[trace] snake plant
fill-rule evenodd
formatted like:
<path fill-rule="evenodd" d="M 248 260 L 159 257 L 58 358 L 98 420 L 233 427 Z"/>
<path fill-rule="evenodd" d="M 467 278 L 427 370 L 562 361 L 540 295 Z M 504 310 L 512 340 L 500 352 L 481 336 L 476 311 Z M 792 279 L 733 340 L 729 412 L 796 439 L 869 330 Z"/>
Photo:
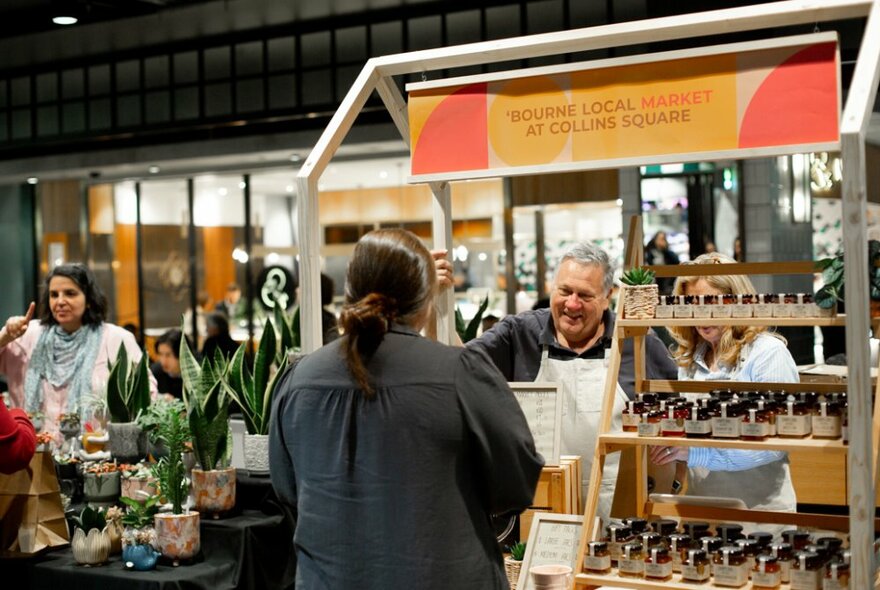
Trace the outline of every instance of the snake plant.
<path fill-rule="evenodd" d="M 127 351 L 124 345 L 120 345 L 115 362 L 111 366 L 110 373 L 108 378 L 106 399 L 112 422 L 117 423 L 126 423 L 135 421 L 139 414 L 148 408 L 151 401 L 149 376 L 147 366 L 147 355 L 143 353 L 138 363 L 129 363 Z"/>

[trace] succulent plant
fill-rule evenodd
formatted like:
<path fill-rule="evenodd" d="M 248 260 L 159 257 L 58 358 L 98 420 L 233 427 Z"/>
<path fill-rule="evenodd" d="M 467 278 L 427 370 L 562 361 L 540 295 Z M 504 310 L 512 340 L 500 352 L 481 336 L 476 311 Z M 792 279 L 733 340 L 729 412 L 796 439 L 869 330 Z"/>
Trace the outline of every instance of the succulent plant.
<path fill-rule="evenodd" d="M 524 559 L 526 548 L 526 543 L 522 542 L 518 542 L 514 544 L 507 547 L 508 550 L 512 559 L 516 561 L 521 561 Z"/>
<path fill-rule="evenodd" d="M 159 495 L 152 495 L 142 503 L 136 500 L 125 497 L 119 499 L 128 507 L 125 513 L 122 517 L 122 523 L 127 526 L 137 529 L 141 529 L 152 525 L 154 521 L 154 515 L 160 510 L 158 505 L 159 499 Z"/>
<path fill-rule="evenodd" d="M 78 516 L 74 516 L 72 519 L 76 527 L 82 529 L 84 533 L 88 533 L 92 528 L 101 531 L 106 527 L 106 519 L 104 513 L 87 506 L 86 506 Z"/>
<path fill-rule="evenodd" d="M 653 283 L 655 278 L 655 273 L 648 269 L 641 267 L 634 267 L 624 272 L 621 277 L 621 282 L 630 286 L 649 285 Z"/>

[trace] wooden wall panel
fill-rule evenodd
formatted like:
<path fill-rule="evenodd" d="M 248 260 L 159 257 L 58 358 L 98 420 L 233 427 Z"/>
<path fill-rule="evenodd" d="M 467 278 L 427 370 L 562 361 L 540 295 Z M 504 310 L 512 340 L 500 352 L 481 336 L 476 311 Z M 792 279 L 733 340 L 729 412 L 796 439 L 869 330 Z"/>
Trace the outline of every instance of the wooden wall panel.
<path fill-rule="evenodd" d="M 88 189 L 89 207 L 89 232 L 92 234 L 112 234 L 114 231 L 114 217 L 113 184 L 93 185 Z"/>
<path fill-rule="evenodd" d="M 114 281 L 116 297 L 117 324 L 122 325 L 133 322 L 141 331 L 143 327 L 139 325 L 137 258 L 136 229 L 135 224 L 116 224 L 114 233 L 115 251 L 115 258 L 112 265 L 114 270 Z"/>
<path fill-rule="evenodd" d="M 616 169 L 606 170 L 552 174 L 536 176 L 519 176 L 511 178 L 512 201 L 514 206 L 527 206 L 614 200 L 619 197 L 618 173 Z"/>
<path fill-rule="evenodd" d="M 798 503 L 819 504 L 845 506 L 847 502 L 846 456 L 841 454 L 831 454 L 807 451 L 789 452 L 792 479 Z"/>
<path fill-rule="evenodd" d="M 232 256 L 234 246 L 234 228 L 223 226 L 218 227 L 202 227 L 203 233 L 204 271 L 205 283 L 203 287 L 210 295 L 215 302 L 222 300 L 225 295 L 227 285 L 236 280 L 235 271 L 235 262 Z"/>

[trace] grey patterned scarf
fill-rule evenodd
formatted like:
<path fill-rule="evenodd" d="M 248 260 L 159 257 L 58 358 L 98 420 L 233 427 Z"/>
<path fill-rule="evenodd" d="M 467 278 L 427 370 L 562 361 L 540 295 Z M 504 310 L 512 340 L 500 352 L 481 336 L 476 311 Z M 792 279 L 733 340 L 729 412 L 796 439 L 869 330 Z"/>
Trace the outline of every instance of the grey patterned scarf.
<path fill-rule="evenodd" d="M 79 402 L 83 395 L 90 393 L 92 385 L 92 377 L 103 330 L 101 325 L 85 325 L 70 335 L 57 325 L 43 329 L 29 361 L 24 387 L 26 410 L 30 412 L 41 411 L 43 403 L 43 379 L 55 387 L 68 386 L 67 413 L 79 413 Z"/>

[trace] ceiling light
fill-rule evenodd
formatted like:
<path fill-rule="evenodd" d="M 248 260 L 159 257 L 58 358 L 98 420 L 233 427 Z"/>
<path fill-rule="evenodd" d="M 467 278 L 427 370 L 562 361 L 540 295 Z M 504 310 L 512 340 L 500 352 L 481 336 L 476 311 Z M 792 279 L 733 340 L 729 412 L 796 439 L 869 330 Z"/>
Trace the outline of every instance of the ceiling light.
<path fill-rule="evenodd" d="M 27 183 L 31 185 L 34 185 L 38 183 L 38 178 L 36 177 L 31 177 L 27 178 Z"/>
<path fill-rule="evenodd" d="M 382 179 L 387 179 L 388 177 L 388 172 L 384 170 L 383 170 L 379 172 L 379 177 Z"/>
<path fill-rule="evenodd" d="M 289 193 L 293 193 L 294 191 L 294 186 L 292 185 L 287 185 L 286 188 L 286 192 Z"/>
<path fill-rule="evenodd" d="M 156 174 L 160 172 L 160 170 L 159 166 L 157 166 L 153 165 L 148 168 L 148 172 L 151 174 Z"/>
<path fill-rule="evenodd" d="M 217 192 L 219 196 L 225 196 L 228 194 L 228 190 L 224 187 L 220 187 Z"/>
<path fill-rule="evenodd" d="M 240 189 L 245 189 L 247 185 L 246 182 L 242 181 L 240 181 L 238 186 L 239 186 Z"/>
<path fill-rule="evenodd" d="M 64 26 L 76 24 L 79 20 L 73 16 L 56 16 L 52 18 L 52 22 L 57 25 L 60 25 Z"/>
<path fill-rule="evenodd" d="M 298 154 L 294 154 L 290 156 L 290 161 L 294 162 L 298 162 L 302 159 L 300 155 Z"/>

